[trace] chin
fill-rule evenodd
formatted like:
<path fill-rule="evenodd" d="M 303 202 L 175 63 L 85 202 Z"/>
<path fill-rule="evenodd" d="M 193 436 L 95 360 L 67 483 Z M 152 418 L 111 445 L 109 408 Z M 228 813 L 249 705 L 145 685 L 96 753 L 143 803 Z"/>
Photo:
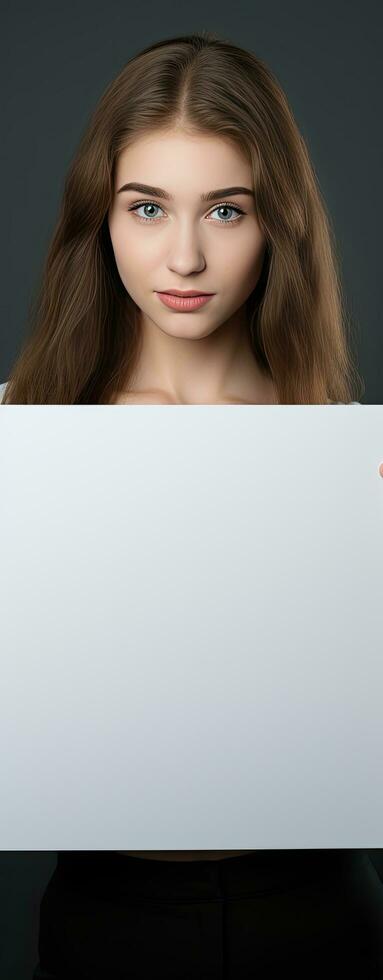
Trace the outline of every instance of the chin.
<path fill-rule="evenodd" d="M 196 324 L 185 324 L 172 331 L 167 324 L 166 328 L 160 324 L 158 324 L 159 329 L 164 333 L 176 339 L 201 339 L 209 335 L 216 329 L 215 325 L 208 327 Z M 192 318 L 192 314 L 189 314 Z"/>

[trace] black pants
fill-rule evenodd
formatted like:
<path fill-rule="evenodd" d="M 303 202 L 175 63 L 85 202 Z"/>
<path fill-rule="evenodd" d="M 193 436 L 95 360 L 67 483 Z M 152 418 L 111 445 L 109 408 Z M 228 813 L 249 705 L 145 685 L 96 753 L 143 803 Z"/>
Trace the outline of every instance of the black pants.
<path fill-rule="evenodd" d="M 112 851 L 58 852 L 58 865 L 44 893 L 40 909 L 39 963 L 32 980 L 160 980 L 269 980 L 274 977 L 283 980 L 289 971 L 295 980 L 347 980 L 358 976 L 362 980 L 383 980 L 383 886 L 365 850 L 294 850 L 286 851 L 261 851 L 217 861 L 171 862 L 125 856 Z"/>

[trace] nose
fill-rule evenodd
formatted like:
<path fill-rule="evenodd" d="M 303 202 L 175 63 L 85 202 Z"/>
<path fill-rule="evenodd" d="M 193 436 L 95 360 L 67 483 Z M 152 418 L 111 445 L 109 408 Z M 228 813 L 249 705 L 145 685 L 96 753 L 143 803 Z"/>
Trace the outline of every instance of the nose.
<path fill-rule="evenodd" d="M 186 276 L 192 273 L 199 273 L 205 269 L 206 265 L 206 259 L 198 236 L 193 229 L 184 228 L 174 233 L 168 257 L 168 269 L 172 272 L 176 273 L 181 276 Z"/>

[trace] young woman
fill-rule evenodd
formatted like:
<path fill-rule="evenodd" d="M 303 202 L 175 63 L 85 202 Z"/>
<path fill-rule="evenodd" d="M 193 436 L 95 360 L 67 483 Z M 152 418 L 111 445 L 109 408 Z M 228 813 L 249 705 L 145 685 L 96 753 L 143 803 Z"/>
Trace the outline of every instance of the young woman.
<path fill-rule="evenodd" d="M 159 41 L 130 60 L 99 102 L 66 179 L 62 209 L 49 253 L 27 340 L 9 378 L 3 404 L 307 404 L 348 403 L 364 388 L 352 359 L 350 330 L 343 304 L 330 225 L 305 145 L 283 92 L 269 70 L 255 55 L 208 32 Z M 383 887 L 365 851 L 228 851 L 59 852 L 57 868 L 42 898 L 36 980 L 56 978 L 221 978 L 280 977 L 289 966 L 297 977 L 340 976 L 357 964 L 360 977 L 376 976 L 382 961 Z"/>

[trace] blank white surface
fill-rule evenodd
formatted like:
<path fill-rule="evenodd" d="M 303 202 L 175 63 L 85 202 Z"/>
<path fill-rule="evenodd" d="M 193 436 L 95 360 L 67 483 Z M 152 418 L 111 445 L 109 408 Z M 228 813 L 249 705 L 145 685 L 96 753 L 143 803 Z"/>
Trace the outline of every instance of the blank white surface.
<path fill-rule="evenodd" d="M 382 843 L 383 809 L 382 759 L 383 605 L 382 601 L 383 481 L 377 469 L 383 457 L 383 407 L 355 406 L 4 406 L 0 414 L 1 647 L 0 724 L 1 768 L 0 847 L 4 849 L 205 849 L 379 847 Z"/>

